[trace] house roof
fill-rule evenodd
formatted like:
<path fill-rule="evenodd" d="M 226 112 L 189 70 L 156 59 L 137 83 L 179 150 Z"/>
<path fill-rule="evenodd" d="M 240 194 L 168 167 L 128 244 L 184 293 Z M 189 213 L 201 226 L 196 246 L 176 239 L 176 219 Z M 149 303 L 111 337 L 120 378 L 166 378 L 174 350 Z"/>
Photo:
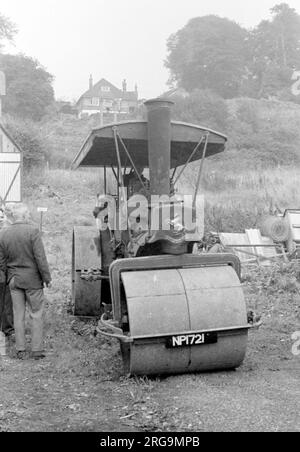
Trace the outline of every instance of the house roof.
<path fill-rule="evenodd" d="M 8 138 L 18 150 L 19 152 L 23 152 L 22 151 L 20 147 L 16 142 L 14 139 L 7 130 L 4 125 L 0 122 L 0 128 L 3 132 L 4 133 L 5 133 Z"/>
<path fill-rule="evenodd" d="M 80 98 L 77 103 L 78 104 L 82 98 L 87 98 L 98 97 L 102 97 L 106 99 L 116 99 L 131 100 L 136 101 L 138 97 L 136 91 L 124 91 L 116 87 L 105 79 L 103 78 L 97 82 L 93 87 L 85 92 Z M 111 90 L 106 92 L 101 91 L 101 87 L 108 86 Z"/>
<path fill-rule="evenodd" d="M 174 88 L 162 94 L 160 97 L 167 98 L 178 97 L 185 98 L 189 97 L 189 94 L 185 89 L 181 88 Z"/>

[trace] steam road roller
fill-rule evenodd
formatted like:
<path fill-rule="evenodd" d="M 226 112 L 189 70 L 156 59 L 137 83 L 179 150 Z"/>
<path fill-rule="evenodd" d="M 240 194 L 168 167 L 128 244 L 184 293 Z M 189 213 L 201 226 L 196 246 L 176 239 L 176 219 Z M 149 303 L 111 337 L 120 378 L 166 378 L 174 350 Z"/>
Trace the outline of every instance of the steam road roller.
<path fill-rule="evenodd" d="M 171 121 L 172 102 L 162 98 L 146 101 L 147 120 L 116 123 L 93 130 L 74 160 L 73 169 L 81 167 L 100 167 L 103 175 L 103 192 L 97 196 L 97 204 L 94 210 L 96 227 L 75 227 L 73 234 L 72 285 L 74 309 L 77 316 L 99 316 L 98 330 L 101 334 L 119 340 L 126 373 L 133 375 L 171 374 L 237 368 L 244 361 L 249 327 L 245 301 L 240 281 L 240 262 L 235 255 L 201 253 L 198 246 L 204 236 L 202 198 L 199 194 L 205 159 L 224 151 L 227 139 L 224 135 L 197 125 Z M 187 195 L 178 193 L 179 181 L 192 163 L 195 176 L 194 193 Z"/>

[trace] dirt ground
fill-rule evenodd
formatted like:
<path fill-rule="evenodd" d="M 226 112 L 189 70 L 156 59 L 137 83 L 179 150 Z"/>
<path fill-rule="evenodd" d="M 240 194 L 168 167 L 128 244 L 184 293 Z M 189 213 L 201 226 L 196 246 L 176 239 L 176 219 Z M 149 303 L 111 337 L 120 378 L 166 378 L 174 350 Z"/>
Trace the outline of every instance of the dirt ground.
<path fill-rule="evenodd" d="M 37 362 L 29 359 L 20 363 L 14 357 L 14 348 L 12 343 L 8 357 L 0 359 L 0 431 L 77 431 L 81 432 L 138 431 L 156 432 L 163 431 L 197 432 L 220 431 L 300 431 L 300 357 L 292 354 L 292 334 L 300 329 L 300 306 L 299 283 L 300 265 L 246 270 L 243 275 L 244 287 L 249 307 L 254 308 L 262 314 L 264 324 L 259 330 L 250 332 L 248 352 L 243 366 L 236 371 L 174 376 L 163 378 L 127 378 L 122 372 L 122 364 L 117 343 L 94 335 L 94 324 L 76 321 L 70 314 L 70 271 L 72 226 L 94 223 L 90 213 L 93 207 L 92 192 L 87 204 L 86 197 L 63 191 L 58 198 L 46 195 L 37 189 L 27 195 L 32 208 L 47 206 L 49 210 L 44 223 L 44 238 L 54 279 L 53 288 L 47 292 L 48 304 L 46 320 L 46 341 L 47 359 Z"/>

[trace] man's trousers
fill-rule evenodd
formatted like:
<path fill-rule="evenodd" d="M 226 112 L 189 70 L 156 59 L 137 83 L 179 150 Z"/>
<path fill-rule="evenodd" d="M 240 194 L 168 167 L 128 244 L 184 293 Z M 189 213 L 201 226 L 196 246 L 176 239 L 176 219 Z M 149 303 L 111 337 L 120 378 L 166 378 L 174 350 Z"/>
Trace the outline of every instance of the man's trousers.
<path fill-rule="evenodd" d="M 10 287 L 13 305 L 14 320 L 16 344 L 16 351 L 26 351 L 25 322 L 26 305 L 28 306 L 29 314 L 31 321 L 32 347 L 32 352 L 43 352 L 44 348 L 43 327 L 44 329 L 44 312 L 45 302 L 43 289 L 33 290 L 28 290 L 16 288 L 14 286 L 13 280 L 9 283 Z"/>
<path fill-rule="evenodd" d="M 8 335 L 13 332 L 14 327 L 13 324 L 13 312 L 11 294 L 8 286 L 4 282 L 0 284 L 0 329 L 3 333 Z"/>

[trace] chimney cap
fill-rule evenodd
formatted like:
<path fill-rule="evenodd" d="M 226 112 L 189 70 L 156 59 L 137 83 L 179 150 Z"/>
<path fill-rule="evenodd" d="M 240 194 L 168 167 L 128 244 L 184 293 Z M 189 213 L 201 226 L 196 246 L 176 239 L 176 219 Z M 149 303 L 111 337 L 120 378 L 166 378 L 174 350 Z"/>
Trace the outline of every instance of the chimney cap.
<path fill-rule="evenodd" d="M 144 104 L 147 108 L 151 108 L 156 106 L 167 107 L 171 108 L 171 107 L 176 104 L 168 98 L 158 97 L 156 98 L 150 99 L 144 102 Z"/>

